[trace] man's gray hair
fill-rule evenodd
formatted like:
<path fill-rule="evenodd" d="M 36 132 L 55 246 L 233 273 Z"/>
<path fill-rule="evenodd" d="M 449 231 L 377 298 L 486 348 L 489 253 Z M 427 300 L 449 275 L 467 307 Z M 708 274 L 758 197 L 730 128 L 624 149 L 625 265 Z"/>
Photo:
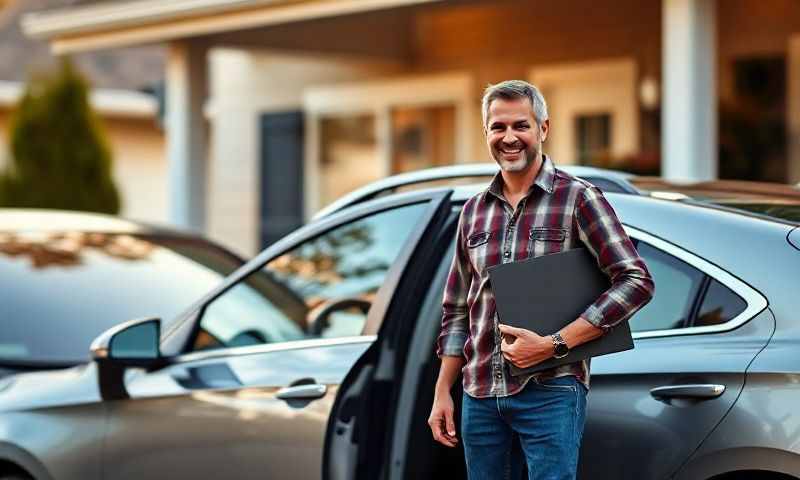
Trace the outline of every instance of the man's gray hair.
<path fill-rule="evenodd" d="M 547 104 L 543 96 L 536 86 L 521 80 L 508 80 L 492 85 L 488 85 L 484 92 L 482 103 L 482 115 L 484 128 L 488 128 L 487 123 L 491 102 L 497 99 L 514 100 L 516 99 L 527 98 L 532 106 L 535 120 L 539 126 L 548 119 Z"/>

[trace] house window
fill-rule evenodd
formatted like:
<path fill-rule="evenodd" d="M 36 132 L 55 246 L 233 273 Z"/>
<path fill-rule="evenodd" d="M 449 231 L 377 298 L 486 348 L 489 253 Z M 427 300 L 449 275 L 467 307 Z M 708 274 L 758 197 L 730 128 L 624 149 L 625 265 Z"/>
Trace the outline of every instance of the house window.
<path fill-rule="evenodd" d="M 308 117 L 309 133 L 307 140 L 311 188 L 307 189 L 306 213 L 311 213 L 351 191 L 389 175 L 465 161 L 471 148 L 470 138 L 474 125 L 467 120 L 474 91 L 470 74 L 458 73 L 402 77 L 373 81 L 362 81 L 315 87 L 304 93 L 304 111 Z"/>
<path fill-rule="evenodd" d="M 391 112 L 392 136 L 392 173 L 400 173 L 438 166 L 454 164 L 455 158 L 455 146 L 454 142 L 455 122 L 455 106 L 445 106 L 403 107 L 393 108 Z"/>
<path fill-rule="evenodd" d="M 610 160 L 611 134 L 611 115 L 607 113 L 595 114 L 581 115 L 577 116 L 575 121 L 577 162 L 580 165 L 607 166 Z"/>
<path fill-rule="evenodd" d="M 320 150 L 320 172 L 321 186 L 320 199 L 321 205 L 326 205 L 347 193 L 382 177 L 383 171 L 379 155 L 379 148 L 376 135 L 376 117 L 372 114 L 351 114 L 353 115 L 327 116 L 322 118 L 320 124 L 321 141 Z"/>
<path fill-rule="evenodd" d="M 786 121 L 787 87 L 786 60 L 784 56 L 770 57 L 757 57 L 737 59 L 732 62 L 733 84 L 733 98 L 722 99 L 719 108 L 719 178 L 786 183 L 788 179 L 789 163 L 787 148 L 787 126 Z"/>

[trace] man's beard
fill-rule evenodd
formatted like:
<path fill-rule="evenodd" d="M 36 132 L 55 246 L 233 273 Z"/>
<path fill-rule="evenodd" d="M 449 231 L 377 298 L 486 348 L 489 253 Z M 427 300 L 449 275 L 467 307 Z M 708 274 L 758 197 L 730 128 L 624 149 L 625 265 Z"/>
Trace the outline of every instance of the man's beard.
<path fill-rule="evenodd" d="M 535 144 L 521 152 L 519 158 L 516 160 L 505 160 L 501 151 L 497 148 L 493 148 L 492 151 L 493 158 L 503 171 L 510 172 L 519 172 L 527 170 L 536 160 L 541 150 L 541 144 Z"/>

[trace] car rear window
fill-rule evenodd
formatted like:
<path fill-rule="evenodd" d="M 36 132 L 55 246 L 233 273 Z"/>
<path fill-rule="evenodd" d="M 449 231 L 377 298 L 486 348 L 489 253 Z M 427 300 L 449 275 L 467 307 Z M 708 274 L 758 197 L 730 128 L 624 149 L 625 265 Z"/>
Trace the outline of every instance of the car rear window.
<path fill-rule="evenodd" d="M 89 358 L 88 349 L 92 339 L 110 327 L 127 320 L 148 316 L 160 317 L 167 322 L 222 281 L 225 276 L 240 266 L 242 261 L 226 251 L 207 242 L 190 237 L 70 232 L 57 233 L 0 234 L 0 277 L 3 287 L 0 292 L 0 363 L 39 364 L 79 363 Z"/>
<path fill-rule="evenodd" d="M 726 286 L 716 280 L 711 279 L 708 284 L 705 294 L 692 326 L 709 326 L 720 325 L 732 320 L 746 309 L 747 305 L 744 300 Z"/>

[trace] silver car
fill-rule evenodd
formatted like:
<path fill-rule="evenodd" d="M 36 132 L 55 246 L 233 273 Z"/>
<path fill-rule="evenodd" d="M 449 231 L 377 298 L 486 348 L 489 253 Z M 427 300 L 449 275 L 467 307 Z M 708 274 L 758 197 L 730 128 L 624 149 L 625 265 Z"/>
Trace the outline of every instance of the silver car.
<path fill-rule="evenodd" d="M 433 348 L 441 316 L 441 296 L 451 255 L 458 210 L 481 186 L 431 188 L 359 200 L 323 216 L 273 245 L 192 305 L 166 327 L 154 317 L 134 320 L 107 331 L 92 344 L 93 361 L 72 369 L 12 376 L 0 383 L 0 476 L 42 479 L 236 478 L 347 479 L 464 478 L 462 451 L 433 443 L 427 424 L 438 364 Z M 631 320 L 636 349 L 593 360 L 588 420 L 581 456 L 580 478 L 688 479 L 732 479 L 758 471 L 761 478 L 780 478 L 800 472 L 800 416 L 794 415 L 799 383 L 797 292 L 800 267 L 800 230 L 791 215 L 800 208 L 800 200 L 784 199 L 784 217 L 692 200 L 689 195 L 675 195 L 677 200 L 631 192 L 607 194 L 654 276 L 658 287 L 653 301 Z"/>

